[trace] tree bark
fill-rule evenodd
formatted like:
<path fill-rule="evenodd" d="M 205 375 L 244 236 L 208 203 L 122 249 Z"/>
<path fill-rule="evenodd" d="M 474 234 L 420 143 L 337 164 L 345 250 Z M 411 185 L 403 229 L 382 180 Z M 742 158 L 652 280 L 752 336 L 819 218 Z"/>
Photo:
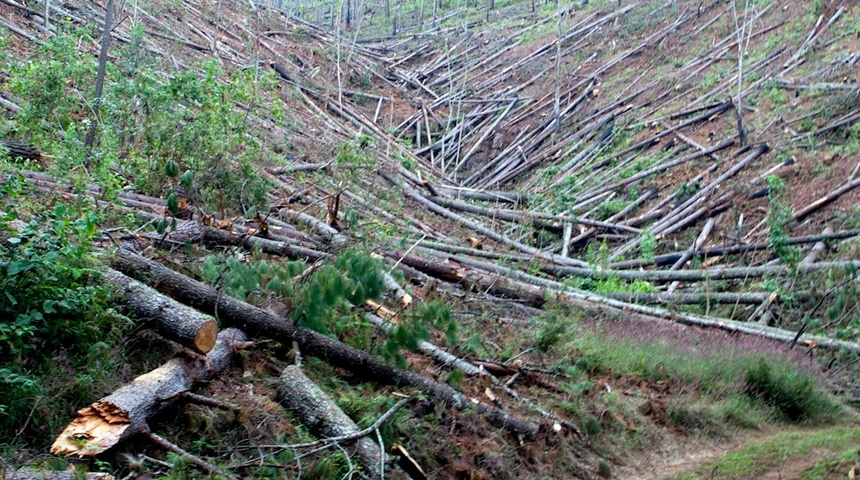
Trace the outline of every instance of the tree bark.
<path fill-rule="evenodd" d="M 106 66 L 107 60 L 114 14 L 114 0 L 108 0 L 106 8 L 105 20 L 97 73 L 95 97 L 93 101 L 94 116 L 88 132 L 85 139 L 85 147 L 87 154 L 87 161 L 89 161 L 91 154 L 98 122 L 99 103 L 100 103 L 103 90 L 106 72 Z"/>
<path fill-rule="evenodd" d="M 329 396 L 303 374 L 299 366 L 291 365 L 283 370 L 278 387 L 278 400 L 288 409 L 295 413 L 299 420 L 315 435 L 320 438 L 345 436 L 356 433 L 359 429 L 355 422 L 340 409 Z M 380 468 L 384 469 L 387 462 L 386 456 L 377 443 L 368 437 L 363 437 L 354 441 L 360 461 L 364 467 L 363 471 L 373 478 L 380 478 Z"/>
<path fill-rule="evenodd" d="M 125 275 L 112 269 L 106 269 L 104 273 L 107 280 L 116 286 L 119 297 L 119 302 L 128 305 L 145 325 L 151 327 L 162 336 L 202 354 L 208 353 L 215 345 L 219 327 L 213 318 L 184 305 Z"/>
<path fill-rule="evenodd" d="M 77 415 L 56 439 L 50 452 L 57 455 L 95 456 L 102 453 L 135 434 L 147 431 L 149 420 L 158 413 L 173 405 L 183 392 L 189 390 L 196 381 L 211 379 L 228 369 L 236 344 L 247 340 L 244 333 L 235 329 L 228 329 L 221 332 L 214 348 L 204 357 L 196 359 L 175 358 L 154 370 L 138 377 L 108 396 L 79 411 Z"/>
<path fill-rule="evenodd" d="M 297 341 L 303 352 L 319 358 L 336 367 L 345 369 L 362 378 L 382 383 L 414 387 L 458 409 L 474 408 L 488 417 L 491 423 L 522 435 L 527 438 L 536 438 L 538 425 L 483 403 L 474 404 L 465 396 L 447 385 L 437 383 L 412 372 L 387 365 L 374 356 L 309 329 L 298 327 L 286 319 L 249 304 L 223 294 L 208 286 L 131 252 L 120 250 L 112 262 L 112 267 L 126 274 L 136 278 L 188 305 L 214 315 L 225 324 L 240 327 L 253 336 L 262 336 L 282 342 Z"/>
<path fill-rule="evenodd" d="M 114 480 L 115 476 L 105 473 L 88 473 L 73 471 L 24 471 L 6 472 L 0 471 L 0 475 L 6 480 Z"/>

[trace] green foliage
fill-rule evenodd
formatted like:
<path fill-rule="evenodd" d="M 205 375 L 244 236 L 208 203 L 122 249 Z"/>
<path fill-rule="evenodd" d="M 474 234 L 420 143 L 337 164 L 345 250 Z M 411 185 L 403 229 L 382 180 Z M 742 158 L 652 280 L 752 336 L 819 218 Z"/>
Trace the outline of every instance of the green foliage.
<path fill-rule="evenodd" d="M 579 326 L 576 333 L 555 346 L 554 350 L 576 359 L 576 369 L 581 372 L 610 374 L 622 377 L 632 376 L 654 381 L 669 381 L 674 385 L 693 385 L 710 398 L 726 404 L 718 407 L 715 401 L 713 415 L 718 421 L 747 424 L 752 420 L 744 411 L 751 412 L 751 399 L 761 399 L 763 405 L 792 420 L 812 417 L 825 418 L 832 414 L 834 406 L 819 387 L 812 376 L 793 363 L 776 355 L 761 352 L 748 347 L 710 342 L 694 336 L 676 337 L 669 332 L 659 335 L 634 322 L 619 332 L 614 331 L 621 326 L 609 321 L 606 328 L 613 333 L 606 333 L 600 328 Z M 629 329 L 642 330 L 639 334 L 630 333 Z M 740 407 L 730 407 L 731 401 Z"/>
<path fill-rule="evenodd" d="M 266 205 L 267 184 L 259 177 L 252 162 L 264 156 L 262 148 L 248 130 L 249 112 L 236 108 L 237 104 L 264 105 L 260 90 L 274 84 L 273 74 L 256 79 L 253 71 L 225 73 L 216 60 L 204 62 L 166 78 L 144 48 L 142 26 L 133 29 L 128 45 L 114 51 L 117 60 L 107 64 L 107 78 L 99 107 L 98 139 L 89 159 L 83 141 L 92 121 L 91 112 L 96 66 L 91 56 L 78 53 L 77 43 L 93 41 L 80 33 L 65 33 L 48 40 L 31 59 L 11 63 L 7 86 L 22 102 L 20 113 L 14 117 L 6 135 L 31 141 L 56 159 L 54 167 L 63 178 L 87 165 L 90 179 L 113 191 L 124 181 L 133 183 L 144 193 L 166 196 L 181 183 L 186 186 L 186 196 L 210 210 L 243 210 Z M 179 180 L 180 171 L 193 172 Z M 195 188 L 191 188 L 191 176 L 196 177 Z"/>
<path fill-rule="evenodd" d="M 337 257 L 334 265 L 324 265 L 317 270 L 296 296 L 295 314 L 300 325 L 327 334 L 333 332 L 331 321 L 335 313 L 348 310 L 348 303 L 361 306 L 366 300 L 379 298 L 384 289 L 381 263 L 364 252 L 356 250 L 347 250 Z"/>
<path fill-rule="evenodd" d="M 301 275 L 304 265 L 299 262 L 271 262 L 263 259 L 216 255 L 207 258 L 203 265 L 202 276 L 208 283 L 223 287 L 226 294 L 251 302 L 280 301 L 292 307 L 292 317 L 299 325 L 325 334 L 337 336 L 359 348 L 375 347 L 377 353 L 387 360 L 401 364 L 405 362 L 400 353 L 401 349 L 417 350 L 419 341 L 429 339 L 431 327 L 443 332 L 448 343 L 455 343 L 457 334 L 457 323 L 451 319 L 449 306 L 437 302 L 420 303 L 405 313 L 384 343 L 371 345 L 370 324 L 359 318 L 352 310 L 352 306 L 361 306 L 368 300 L 378 300 L 384 291 L 382 263 L 358 248 L 344 251 L 330 262 L 319 266 L 307 274 Z"/>
<path fill-rule="evenodd" d="M 52 211 L 44 212 L 40 221 L 26 221 L 21 201 L 27 188 L 25 179 L 10 175 L 0 190 L 4 204 L 0 228 L 7 237 L 0 247 L 0 344 L 0 384 L 5 391 L 0 404 L 0 437 L 11 439 L 24 430 L 31 431 L 52 428 L 59 408 L 66 414 L 68 407 L 63 400 L 92 400 L 92 389 L 101 375 L 102 361 L 93 359 L 92 355 L 104 357 L 103 352 L 110 348 L 106 342 L 113 333 L 112 317 L 107 306 L 109 290 L 98 283 L 98 274 L 93 268 L 92 244 L 97 220 L 94 214 L 59 204 Z M 56 368 L 66 362 L 75 368 L 74 384 L 53 385 Z"/>
<path fill-rule="evenodd" d="M 769 236 L 768 238 L 770 246 L 780 259 L 788 265 L 792 267 L 796 266 L 801 257 L 800 250 L 796 247 L 789 245 L 788 241 L 789 237 L 786 226 L 790 221 L 794 210 L 782 200 L 785 187 L 785 182 L 777 176 L 772 175 L 767 178 L 768 186 L 768 197 L 770 204 L 770 209 L 766 219 L 769 229 Z"/>
<path fill-rule="evenodd" d="M 656 238 L 650 228 L 648 228 L 642 232 L 641 236 L 640 249 L 643 261 L 653 261 L 654 259 L 656 247 Z"/>
<path fill-rule="evenodd" d="M 818 390 L 814 379 L 809 376 L 786 370 L 777 371 L 763 358 L 759 358 L 756 363 L 747 368 L 745 375 L 745 391 L 747 395 L 761 400 L 778 411 L 788 419 L 794 421 L 809 418 L 824 410 L 834 406 Z"/>
<path fill-rule="evenodd" d="M 535 320 L 540 325 L 535 332 L 534 337 L 535 348 L 543 352 L 547 352 L 563 338 L 568 329 L 570 323 L 567 319 L 560 315 L 550 313 Z"/>
<path fill-rule="evenodd" d="M 300 262 L 272 262 L 260 259 L 248 259 L 235 256 L 224 256 L 214 255 L 207 258 L 204 262 L 202 270 L 202 276 L 208 283 L 223 287 L 225 292 L 230 296 L 251 302 L 272 297 L 287 299 L 291 298 L 293 294 L 293 278 L 302 272 L 304 264 Z"/>

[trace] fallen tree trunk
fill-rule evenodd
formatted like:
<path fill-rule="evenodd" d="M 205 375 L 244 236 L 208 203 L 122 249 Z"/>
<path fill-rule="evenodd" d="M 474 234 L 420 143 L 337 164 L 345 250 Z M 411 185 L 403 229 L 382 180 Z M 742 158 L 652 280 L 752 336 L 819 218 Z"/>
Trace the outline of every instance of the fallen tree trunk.
<path fill-rule="evenodd" d="M 714 268 L 699 270 L 672 270 L 642 271 L 620 270 L 600 270 L 593 268 L 588 268 L 557 266 L 546 266 L 541 270 L 556 276 L 586 278 L 600 280 L 615 278 L 625 280 L 641 280 L 657 282 L 717 280 L 755 278 L 766 276 L 790 276 L 802 273 L 810 273 L 835 268 L 860 267 L 860 261 L 835 261 L 833 262 L 822 262 L 807 264 L 800 264 L 794 269 L 781 265 L 749 267 L 734 267 Z"/>
<path fill-rule="evenodd" d="M 216 244 L 225 245 L 243 246 L 249 249 L 255 247 L 259 248 L 264 253 L 313 262 L 314 262 L 331 255 L 313 249 L 290 244 L 283 242 L 260 237 L 237 233 L 229 231 L 206 226 L 200 225 L 202 236 L 204 241 Z"/>
<path fill-rule="evenodd" d="M 79 411 L 76 416 L 57 438 L 51 448 L 51 453 L 58 455 L 94 456 L 102 453 L 135 434 L 148 431 L 148 423 L 155 415 L 173 405 L 183 392 L 187 391 L 198 381 L 211 379 L 227 369 L 237 344 L 246 340 L 244 333 L 235 329 L 227 329 L 220 333 L 214 348 L 204 357 L 196 359 L 175 358 L 154 370 L 138 377 L 108 396 Z"/>
<path fill-rule="evenodd" d="M 209 286 L 173 271 L 162 265 L 130 252 L 120 250 L 112 262 L 113 268 L 138 279 L 184 303 L 200 310 L 217 316 L 223 323 L 240 327 L 254 336 L 262 336 L 284 342 L 297 341 L 303 352 L 319 358 L 336 367 L 345 369 L 363 378 L 382 383 L 419 388 L 426 393 L 459 409 L 474 408 L 488 417 L 491 423 L 529 438 L 534 438 L 538 431 L 538 425 L 483 403 L 474 404 L 466 397 L 447 385 L 440 384 L 412 372 L 387 365 L 374 356 L 312 330 L 296 326 L 288 320 L 249 304 L 223 294 Z"/>
<path fill-rule="evenodd" d="M 774 293 L 758 292 L 713 292 L 709 293 L 699 292 L 656 292 L 652 293 L 638 292 L 605 292 L 601 294 L 613 299 L 636 303 L 667 304 L 745 304 L 758 305 L 766 301 L 790 298 L 797 300 L 808 300 L 813 296 L 808 292 L 802 292 L 780 295 Z"/>
<path fill-rule="evenodd" d="M 482 201 L 498 203 L 526 204 L 527 198 L 523 193 L 512 191 L 488 191 L 471 189 L 463 187 L 451 187 L 443 185 L 437 188 L 443 193 L 450 196 Z"/>
<path fill-rule="evenodd" d="M 6 472 L 0 471 L 3 479 L 8 480 L 114 480 L 115 476 L 105 473 L 87 473 L 75 471 L 22 471 Z"/>
<path fill-rule="evenodd" d="M 119 302 L 130 307 L 146 326 L 152 327 L 156 332 L 168 339 L 174 341 L 199 353 L 206 354 L 215 346 L 219 327 L 213 318 L 163 295 L 151 288 L 112 269 L 106 269 L 104 273 L 107 280 L 116 286 Z"/>
<path fill-rule="evenodd" d="M 306 427 L 319 438 L 348 436 L 357 433 L 359 429 L 355 422 L 340 409 L 329 396 L 308 378 L 304 374 L 298 366 L 292 365 L 283 369 L 278 386 L 278 399 L 287 409 L 291 410 Z M 372 478 L 383 478 L 386 467 L 387 459 L 380 446 L 368 437 L 362 437 L 354 441 L 360 462 L 364 467 L 363 471 Z"/>
<path fill-rule="evenodd" d="M 705 259 L 725 255 L 738 255 L 765 250 L 773 247 L 768 242 L 759 244 L 722 246 L 700 249 L 696 254 Z M 685 252 L 676 252 L 658 255 L 649 260 L 631 260 L 609 264 L 610 269 L 632 269 L 645 267 L 670 265 L 677 261 Z M 851 238 L 860 235 L 860 230 L 849 230 L 839 232 L 793 237 L 787 239 L 786 245 L 799 245 L 828 240 L 835 240 Z"/>
<path fill-rule="evenodd" d="M 712 328 L 758 336 L 785 343 L 800 343 L 832 350 L 844 350 L 860 354 L 860 344 L 807 334 L 798 335 L 792 331 L 726 319 L 666 310 L 612 299 L 602 295 L 570 288 L 558 282 L 541 278 L 513 269 L 459 256 L 451 256 L 456 262 L 490 273 L 485 273 L 436 264 L 435 271 L 448 270 L 444 278 L 459 277 L 459 283 L 469 290 L 483 291 L 495 295 L 522 300 L 531 305 L 541 307 L 549 297 L 579 307 L 595 315 L 615 315 L 647 321 L 666 320 L 688 325 Z M 403 261 L 409 265 L 420 270 L 420 263 Z"/>

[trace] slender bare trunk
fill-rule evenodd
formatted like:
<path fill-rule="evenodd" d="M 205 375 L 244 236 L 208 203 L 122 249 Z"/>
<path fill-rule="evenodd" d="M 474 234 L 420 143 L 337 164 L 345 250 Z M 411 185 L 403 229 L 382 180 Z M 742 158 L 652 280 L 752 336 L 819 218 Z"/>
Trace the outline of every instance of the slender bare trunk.
<path fill-rule="evenodd" d="M 101 45 L 93 106 L 93 117 L 89 130 L 85 139 L 85 146 L 88 164 L 92 153 L 92 147 L 94 143 L 99 114 L 99 105 L 101 101 L 106 71 L 106 64 L 107 60 L 114 13 L 114 0 L 109 0 L 106 9 L 105 21 Z"/>

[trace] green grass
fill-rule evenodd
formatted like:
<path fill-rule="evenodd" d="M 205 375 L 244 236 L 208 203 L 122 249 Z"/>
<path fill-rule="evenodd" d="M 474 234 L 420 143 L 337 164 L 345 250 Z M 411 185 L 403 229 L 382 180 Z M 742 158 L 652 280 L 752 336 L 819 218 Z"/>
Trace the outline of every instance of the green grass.
<path fill-rule="evenodd" d="M 750 444 L 717 460 L 703 464 L 694 471 L 671 477 L 672 480 L 715 479 L 735 479 L 758 478 L 765 473 L 795 459 L 803 458 L 812 455 L 822 455 L 827 457 L 806 472 L 802 478 L 809 479 L 823 478 L 828 470 L 841 462 L 845 462 L 857 456 L 860 439 L 860 427 L 836 427 L 817 431 L 803 430 L 777 435 L 760 442 Z"/>
<path fill-rule="evenodd" d="M 579 371 L 622 378 L 636 377 L 654 382 L 667 381 L 675 393 L 700 392 L 704 403 L 680 405 L 677 411 L 678 423 L 691 429 L 719 433 L 721 424 L 747 428 L 773 421 L 833 420 L 839 411 L 839 406 L 817 383 L 814 364 L 788 358 L 771 344 L 746 337 L 736 338 L 713 332 L 702 333 L 681 329 L 672 324 L 613 321 L 579 325 L 575 334 L 570 334 L 575 321 L 549 316 L 538 331 L 534 341 L 539 348 L 553 350 L 567 356 Z M 693 421 L 696 415 L 703 416 L 702 424 Z"/>

